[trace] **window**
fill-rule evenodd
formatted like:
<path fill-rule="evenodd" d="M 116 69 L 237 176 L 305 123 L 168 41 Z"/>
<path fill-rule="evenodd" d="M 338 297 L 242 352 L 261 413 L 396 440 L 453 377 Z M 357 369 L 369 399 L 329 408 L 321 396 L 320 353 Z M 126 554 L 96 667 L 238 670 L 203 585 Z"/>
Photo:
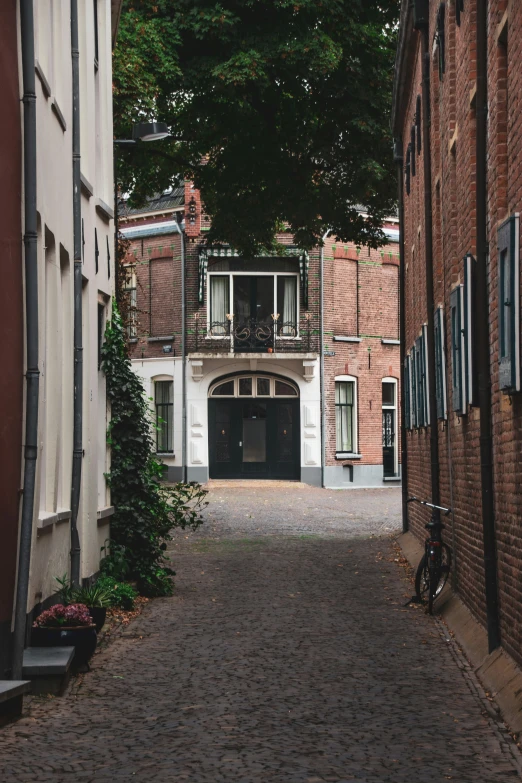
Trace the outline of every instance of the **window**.
<path fill-rule="evenodd" d="M 411 174 L 414 178 L 416 175 L 416 129 L 415 125 L 412 125 L 410 134 L 411 158 Z"/>
<path fill-rule="evenodd" d="M 446 386 L 445 347 L 444 315 L 443 308 L 439 307 L 435 312 L 434 327 L 435 353 L 435 360 L 436 370 L 435 374 L 436 386 L 437 414 L 437 419 L 447 419 Z"/>
<path fill-rule="evenodd" d="M 231 323 L 238 339 L 243 333 L 237 329 L 262 327 L 260 335 L 266 339 L 274 333 L 279 338 L 293 338 L 298 337 L 299 316 L 298 273 L 246 274 L 239 272 L 224 274 L 209 272 L 209 297 L 208 324 L 209 332 L 212 337 L 221 337 L 231 334 Z"/>
<path fill-rule="evenodd" d="M 102 346 L 104 341 L 105 321 L 105 306 L 102 302 L 98 302 L 98 369 L 100 369 L 102 362 Z"/>
<path fill-rule="evenodd" d="M 422 351 L 423 373 L 423 381 L 424 387 L 423 391 L 424 403 L 424 421 L 426 425 L 430 426 L 430 408 L 429 385 L 429 375 L 428 352 L 428 335 L 427 324 L 422 325 Z"/>
<path fill-rule="evenodd" d="M 463 287 L 461 284 L 451 292 L 450 297 L 451 348 L 452 388 L 452 401 L 453 411 L 458 414 L 464 414 L 466 410 L 465 364 L 464 359 L 464 340 L 462 319 L 463 303 Z"/>
<path fill-rule="evenodd" d="M 335 386 L 335 406 L 336 428 L 336 450 L 337 454 L 348 453 L 346 454 L 355 453 L 356 449 L 356 444 L 355 431 L 356 427 L 355 408 L 356 399 L 355 384 L 355 379 L 336 379 Z"/>
<path fill-rule="evenodd" d="M 229 323 L 227 316 L 230 312 L 230 280 L 228 276 L 211 276 L 210 281 L 210 325 L 213 336 L 222 336 L 229 333 Z"/>
<path fill-rule="evenodd" d="M 97 71 L 99 64 L 99 38 L 98 15 L 98 0 L 93 0 L 93 21 L 94 43 L 94 66 Z"/>
<path fill-rule="evenodd" d="M 210 390 L 210 396 L 225 397 L 297 397 L 298 393 L 297 387 L 289 381 L 284 381 L 274 378 L 252 375 L 248 375 L 217 382 Z"/>
<path fill-rule="evenodd" d="M 155 381 L 155 396 L 156 416 L 157 438 L 156 440 L 158 453 L 173 453 L 173 381 Z"/>
<path fill-rule="evenodd" d="M 416 386 L 417 398 L 416 402 L 417 418 L 417 426 L 422 427 L 426 425 L 425 408 L 425 364 L 424 359 L 423 340 L 420 336 L 416 341 L 415 355 L 416 369 Z"/>
<path fill-rule="evenodd" d="M 137 335 L 137 288 L 135 266 L 127 266 L 125 269 L 125 276 L 124 289 L 127 302 L 127 334 L 129 338 L 135 338 Z"/>
<path fill-rule="evenodd" d="M 420 155 L 422 147 L 422 135 L 421 124 L 422 112 L 421 97 L 422 96 L 418 95 L 416 101 L 415 123 L 416 133 L 416 140 L 417 154 Z"/>
<path fill-rule="evenodd" d="M 498 234 L 499 269 L 499 352 L 500 356 L 499 369 L 499 384 L 501 389 L 505 391 L 520 391 L 520 320 L 519 259 L 520 236 L 519 231 L 519 218 L 518 214 L 508 219 L 499 229 Z"/>
<path fill-rule="evenodd" d="M 438 9 L 436 23 L 436 31 L 435 40 L 438 50 L 439 78 L 442 82 L 445 71 L 445 3 L 441 2 Z"/>
<path fill-rule="evenodd" d="M 459 27 L 460 26 L 461 20 L 461 14 L 464 10 L 464 0 L 455 0 L 455 5 L 456 23 Z"/>
<path fill-rule="evenodd" d="M 412 153 L 411 142 L 407 148 L 406 158 L 405 173 L 405 186 L 407 195 L 410 195 L 411 189 L 411 163 Z"/>
<path fill-rule="evenodd" d="M 383 477 L 390 478 L 398 476 L 398 452 L 396 439 L 397 423 L 397 380 L 392 378 L 384 378 L 382 382 L 382 435 L 383 457 Z"/>
<path fill-rule="evenodd" d="M 475 404 L 476 398 L 474 360 L 474 340 L 473 317 L 473 297 L 474 281 L 475 259 L 471 254 L 467 254 L 464 258 L 463 318 L 464 352 L 465 365 L 466 403 L 470 405 Z"/>

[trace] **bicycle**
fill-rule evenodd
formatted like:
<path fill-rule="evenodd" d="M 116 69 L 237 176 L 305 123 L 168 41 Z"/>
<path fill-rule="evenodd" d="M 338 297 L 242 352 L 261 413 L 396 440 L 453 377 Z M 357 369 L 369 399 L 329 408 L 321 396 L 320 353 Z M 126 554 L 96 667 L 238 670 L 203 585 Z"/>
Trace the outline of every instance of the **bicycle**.
<path fill-rule="evenodd" d="M 434 600 L 442 591 L 447 581 L 451 566 L 451 551 L 448 545 L 442 541 L 442 532 L 444 525 L 433 513 L 431 520 L 425 527 L 430 532 L 425 541 L 425 551 L 418 566 L 415 579 L 416 602 L 426 604 L 426 594 L 428 598 L 428 613 L 432 615 Z M 412 496 L 407 502 L 416 502 L 429 508 L 443 512 L 446 517 L 451 513 L 451 509 L 435 505 Z"/>

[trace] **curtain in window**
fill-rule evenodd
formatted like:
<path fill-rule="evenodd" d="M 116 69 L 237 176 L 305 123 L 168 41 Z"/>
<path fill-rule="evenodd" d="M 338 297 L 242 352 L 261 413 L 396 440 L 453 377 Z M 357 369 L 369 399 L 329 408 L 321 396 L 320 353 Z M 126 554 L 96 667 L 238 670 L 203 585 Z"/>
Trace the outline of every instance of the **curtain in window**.
<path fill-rule="evenodd" d="M 229 300 L 229 276 L 210 276 L 210 321 L 213 335 L 224 335 L 228 333 L 228 323 L 226 315 L 230 313 Z"/>
<path fill-rule="evenodd" d="M 336 450 L 339 452 L 353 452 L 353 382 L 337 382 L 335 385 L 336 431 Z"/>
<path fill-rule="evenodd" d="M 292 337 L 297 335 L 297 277 L 285 277 L 279 279 L 279 300 L 278 305 L 282 326 L 279 333 L 283 336 Z"/>

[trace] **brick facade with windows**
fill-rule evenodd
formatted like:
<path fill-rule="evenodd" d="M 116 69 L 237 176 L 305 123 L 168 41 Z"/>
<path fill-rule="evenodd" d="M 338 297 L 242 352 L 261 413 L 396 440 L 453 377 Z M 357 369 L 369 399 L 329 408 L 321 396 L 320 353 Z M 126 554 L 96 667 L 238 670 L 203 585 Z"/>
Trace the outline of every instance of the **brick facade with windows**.
<path fill-rule="evenodd" d="M 436 425 L 439 448 L 441 505 L 453 508 L 444 536 L 454 551 L 453 584 L 478 622 L 487 625 L 480 453 L 480 411 L 478 406 L 477 319 L 488 318 L 490 331 L 491 404 L 493 447 L 493 492 L 500 634 L 503 646 L 522 664 L 522 593 L 519 576 L 522 554 L 519 534 L 522 496 L 517 474 L 522 434 L 522 400 L 519 390 L 520 345 L 519 242 L 517 213 L 521 210 L 522 160 L 519 141 L 521 130 L 522 68 L 519 54 L 522 44 L 522 6 L 515 2 L 492 0 L 487 4 L 487 70 L 488 114 L 486 162 L 489 312 L 476 312 L 475 300 L 477 241 L 476 199 L 477 145 L 477 1 L 468 0 L 462 10 L 460 2 L 415 4 L 429 13 L 428 45 L 430 86 L 433 270 L 438 421 Z M 393 115 L 394 135 L 402 141 L 404 160 L 404 217 L 406 348 L 411 367 L 412 352 L 427 320 L 424 156 L 426 147 L 421 117 L 420 152 L 416 116 L 422 91 L 421 32 L 414 30 L 412 5 L 405 0 L 402 5 Z M 410 403 L 407 439 L 408 494 L 429 499 L 431 493 L 429 427 L 415 422 L 415 411 Z M 429 514 L 421 506 L 409 505 L 409 528 L 421 540 Z M 501 328 L 503 316 L 509 332 L 504 358 Z M 507 278 L 501 277 L 501 260 L 505 261 Z"/>
<path fill-rule="evenodd" d="M 207 414 L 203 386 L 209 390 L 219 371 L 225 376 L 243 371 L 285 377 L 298 384 L 300 400 L 300 464 L 302 480 L 319 485 L 324 477 L 321 469 L 320 278 L 321 252 L 316 248 L 305 257 L 288 234 L 279 234 L 278 242 L 289 247 L 288 256 L 247 260 L 237 258 L 231 248 L 205 251 L 205 237 L 209 224 L 198 194 L 188 182 L 184 188 L 152 200 L 144 210 L 125 210 L 121 223 L 123 233 L 130 241 L 127 262 L 135 276 L 136 333 L 131 336 L 131 356 L 152 400 L 159 395 L 155 384 L 172 380 L 174 405 L 172 456 L 164 456 L 171 478 L 181 476 L 181 241 L 175 215 L 184 212 L 186 275 L 187 460 L 189 477 L 207 479 L 212 448 L 207 453 Z M 337 487 L 384 486 L 383 463 L 390 482 L 400 479 L 399 397 L 400 377 L 398 292 L 399 272 L 397 220 L 385 224 L 391 244 L 378 252 L 327 239 L 323 253 L 324 335 L 325 450 L 324 485 Z M 245 347 L 231 350 L 225 311 L 237 307 L 235 286 L 247 276 L 268 275 L 274 292 L 269 311 L 279 310 L 277 339 L 247 353 Z M 284 305 L 285 281 L 297 295 L 295 315 L 297 339 L 293 339 L 293 327 L 282 323 L 294 309 Z M 336 384 L 351 384 L 352 406 L 336 410 Z M 220 286 L 225 300 L 220 309 L 209 305 L 212 285 Z M 386 409 L 385 441 L 383 445 L 383 378 L 391 397 Z M 340 444 L 341 415 L 347 432 Z M 216 312 L 221 312 L 219 325 L 211 324 Z M 201 418 L 201 429 L 192 423 Z M 211 282 L 216 275 L 223 283 Z"/>

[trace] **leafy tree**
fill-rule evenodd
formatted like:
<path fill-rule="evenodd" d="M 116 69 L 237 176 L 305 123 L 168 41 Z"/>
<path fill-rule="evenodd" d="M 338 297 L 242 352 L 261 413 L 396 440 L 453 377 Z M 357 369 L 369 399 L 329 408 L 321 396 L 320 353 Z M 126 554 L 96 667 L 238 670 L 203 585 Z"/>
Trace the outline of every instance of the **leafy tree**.
<path fill-rule="evenodd" d="M 172 487 L 161 483 L 162 464 L 155 458 L 151 415 L 141 380 L 133 370 L 126 349 L 122 320 L 114 303 L 111 322 L 107 326 L 102 352 L 102 368 L 106 375 L 108 398 L 111 404 L 111 419 L 108 432 L 108 441 L 112 447 L 111 466 L 108 478 L 115 512 L 111 518 L 110 554 L 101 562 L 104 574 L 119 579 L 132 579 L 137 581 L 140 592 L 145 595 L 165 595 L 173 592 L 170 577 L 174 572 L 168 567 L 165 555 L 171 529 L 175 527 L 196 529 L 202 522 L 201 513 L 206 493 L 197 483 L 181 483 Z"/>
<path fill-rule="evenodd" d="M 135 204 L 183 177 L 195 180 L 213 224 L 208 241 L 229 243 L 246 254 L 272 245 L 276 228 L 286 222 L 299 245 L 307 249 L 317 244 L 327 227 L 341 240 L 377 246 L 385 239 L 378 226 L 394 206 L 395 192 L 389 121 L 396 30 L 400 0 L 200 0 L 127 0 L 122 16 L 114 64 L 116 135 L 125 138 L 133 123 L 141 119 L 160 119 L 169 123 L 172 139 L 120 150 L 121 183 Z M 356 206 L 362 206 L 369 216 L 362 220 Z"/>

